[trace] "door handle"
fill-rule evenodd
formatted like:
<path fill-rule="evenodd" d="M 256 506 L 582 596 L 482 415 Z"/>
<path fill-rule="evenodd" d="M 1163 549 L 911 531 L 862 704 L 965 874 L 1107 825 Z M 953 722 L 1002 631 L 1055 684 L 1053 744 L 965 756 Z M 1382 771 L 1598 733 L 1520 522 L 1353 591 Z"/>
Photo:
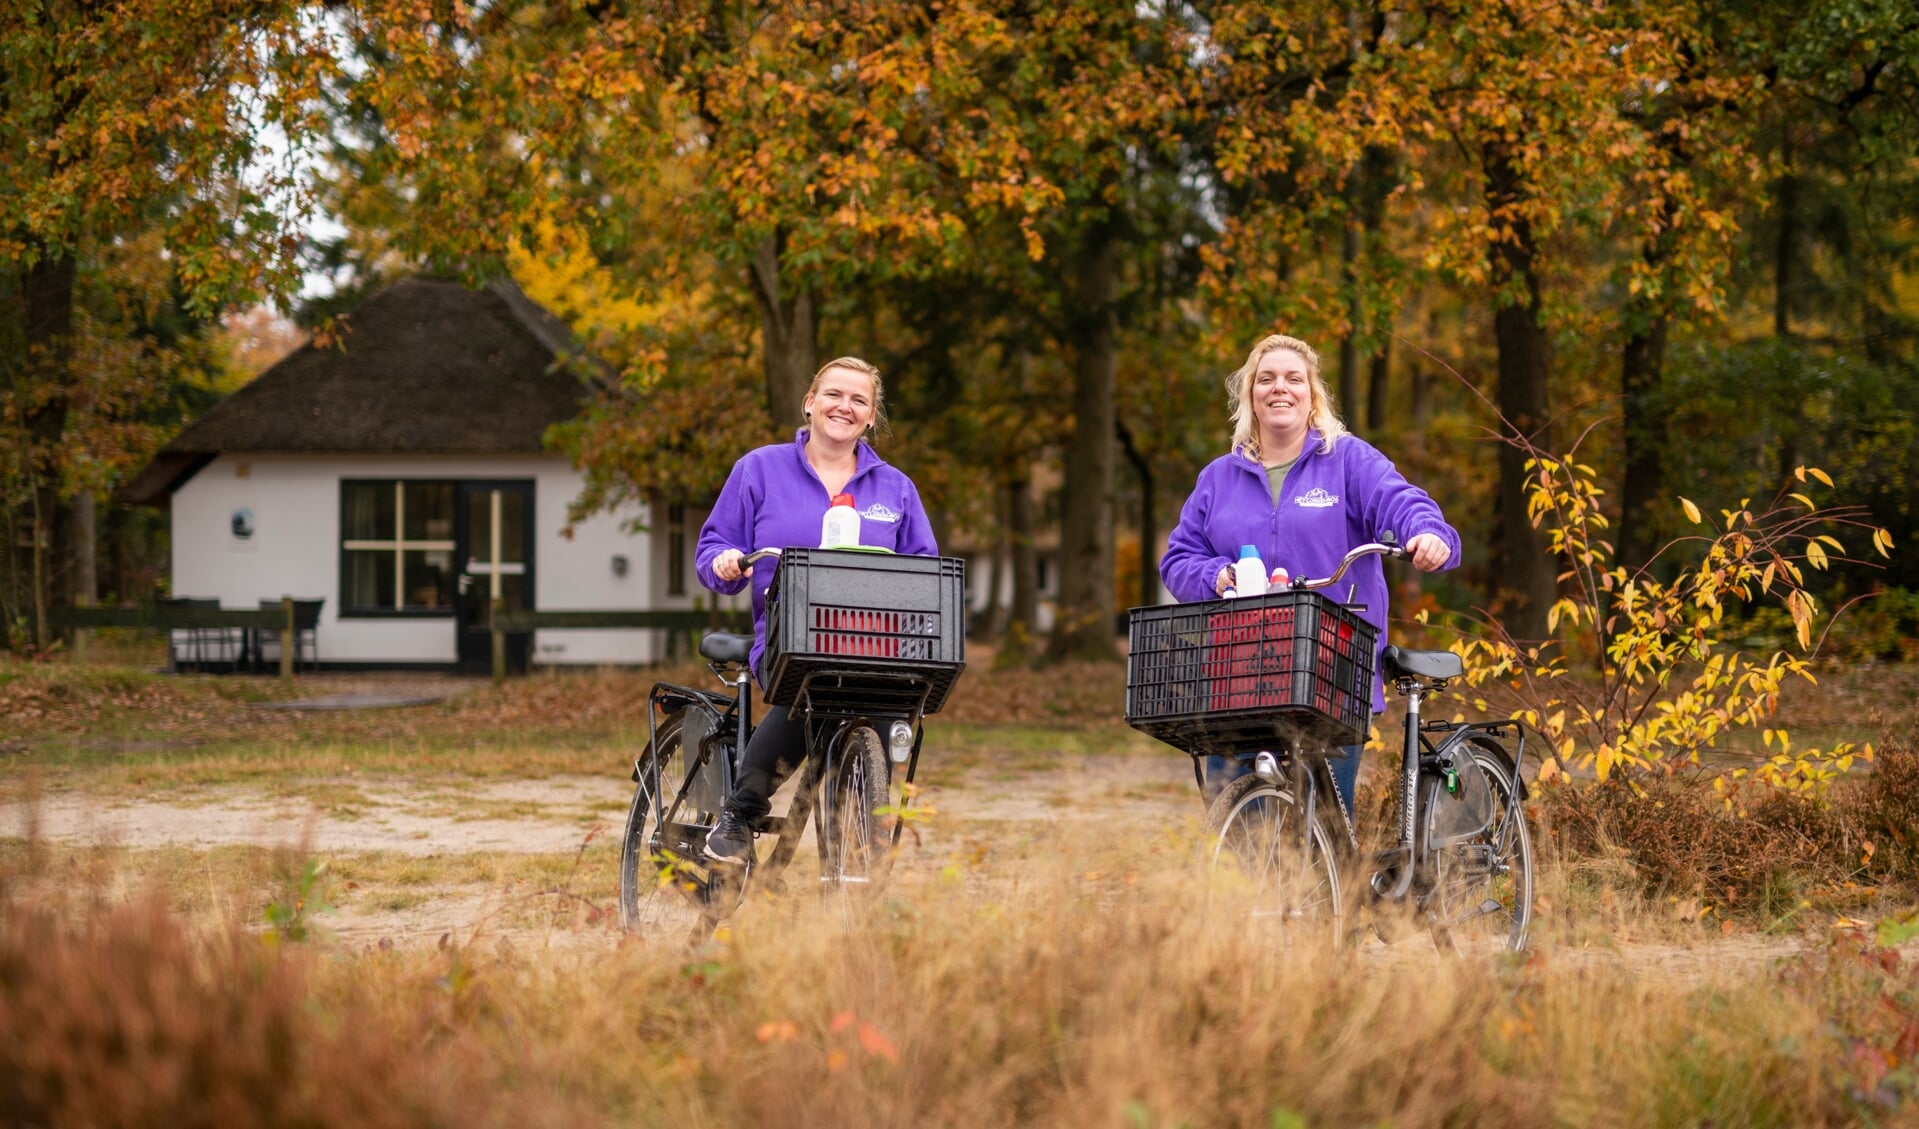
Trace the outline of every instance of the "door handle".
<path fill-rule="evenodd" d="M 458 579 L 458 590 L 459 594 L 464 595 L 467 593 L 473 578 L 470 573 L 462 573 Z"/>

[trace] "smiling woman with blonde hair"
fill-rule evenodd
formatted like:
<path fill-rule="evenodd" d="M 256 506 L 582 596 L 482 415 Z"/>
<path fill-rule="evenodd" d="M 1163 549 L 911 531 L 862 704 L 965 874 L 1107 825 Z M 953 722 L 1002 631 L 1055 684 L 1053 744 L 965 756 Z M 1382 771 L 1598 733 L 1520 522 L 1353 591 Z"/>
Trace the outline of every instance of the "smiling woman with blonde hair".
<path fill-rule="evenodd" d="M 1172 534 L 1160 568 L 1162 579 L 1176 600 L 1210 600 L 1227 592 L 1241 545 L 1254 545 L 1267 569 L 1278 567 L 1297 577 L 1330 575 L 1350 549 L 1392 533 L 1409 552 L 1413 563 L 1425 572 L 1458 565 L 1459 537 L 1428 493 L 1409 483 L 1385 455 L 1344 428 L 1321 375 L 1318 354 L 1301 339 L 1275 334 L 1261 340 L 1227 382 L 1234 432 L 1230 450 L 1203 469 Z M 1387 643 L 1388 593 L 1379 556 L 1368 556 L 1347 571 L 1353 585 L 1349 601 L 1365 606 L 1361 614 L 1377 630 L 1375 662 Z M 1342 802 L 1350 818 L 1361 748 L 1332 763 Z M 1208 758 L 1202 793 L 1208 799 L 1226 784 L 1227 758 Z M 1377 675 L 1372 692 L 1374 714 L 1385 708 Z"/>
<path fill-rule="evenodd" d="M 937 545 L 913 482 L 878 456 L 865 439 L 885 423 L 882 380 L 878 368 L 854 356 L 829 361 L 816 374 L 802 403 L 806 421 L 791 442 L 757 448 L 738 459 L 701 531 L 696 554 L 696 572 L 703 585 L 722 594 L 736 594 L 751 584 L 754 636 L 748 662 L 764 689 L 760 665 L 765 647 L 767 590 L 775 570 L 742 568 L 743 557 L 759 549 L 815 545 L 820 539 L 822 518 L 837 495 L 850 494 L 859 513 L 860 545 L 916 555 L 937 555 Z M 752 848 L 752 822 L 768 813 L 772 794 L 806 756 L 804 725 L 783 707 L 773 707 L 753 732 L 744 751 L 739 779 L 706 843 L 706 854 L 721 861 L 741 861 Z"/>

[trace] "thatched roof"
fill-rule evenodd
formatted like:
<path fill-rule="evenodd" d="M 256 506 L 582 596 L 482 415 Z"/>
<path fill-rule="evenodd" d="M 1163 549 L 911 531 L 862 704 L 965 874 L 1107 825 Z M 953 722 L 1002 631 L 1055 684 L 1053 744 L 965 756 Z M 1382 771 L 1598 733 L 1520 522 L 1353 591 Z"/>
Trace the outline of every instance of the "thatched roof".
<path fill-rule="evenodd" d="M 211 409 L 173 440 L 120 493 L 125 501 L 163 505 L 192 472 L 216 455 L 229 452 L 415 452 L 482 453 L 539 451 L 544 429 L 581 411 L 583 391 L 579 378 L 558 360 L 574 348 L 567 327 L 508 282 L 475 291 L 451 282 L 409 278 L 378 291 L 341 320 L 345 330 L 329 348 L 304 345 Z"/>

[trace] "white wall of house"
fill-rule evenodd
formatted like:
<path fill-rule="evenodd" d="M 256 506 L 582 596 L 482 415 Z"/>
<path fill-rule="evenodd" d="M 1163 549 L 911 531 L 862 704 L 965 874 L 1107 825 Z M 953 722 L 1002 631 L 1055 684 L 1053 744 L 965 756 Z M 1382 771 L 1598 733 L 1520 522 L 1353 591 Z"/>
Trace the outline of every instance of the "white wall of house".
<path fill-rule="evenodd" d="M 709 596 L 691 578 L 690 556 L 704 512 L 694 511 L 685 541 L 689 590 L 685 596 L 666 596 L 664 547 L 654 533 L 625 531 L 627 519 L 652 517 L 643 509 L 593 516 L 564 535 L 567 505 L 581 488 L 582 477 L 560 456 L 529 453 L 522 455 L 225 454 L 216 458 L 178 488 L 171 498 L 172 592 L 178 596 L 218 597 L 225 607 L 254 608 L 263 597 L 325 597 L 317 638 L 321 663 L 451 663 L 458 657 L 454 617 L 395 618 L 341 617 L 341 480 L 347 478 L 531 480 L 534 484 L 534 607 L 543 610 L 593 610 L 692 607 L 696 594 Z M 533 661 L 550 665 L 653 662 L 663 654 L 664 631 L 597 629 L 537 632 Z M 243 539 L 232 533 L 233 514 L 243 508 L 252 513 L 253 535 Z M 616 570 L 614 557 L 624 557 L 624 574 Z"/>

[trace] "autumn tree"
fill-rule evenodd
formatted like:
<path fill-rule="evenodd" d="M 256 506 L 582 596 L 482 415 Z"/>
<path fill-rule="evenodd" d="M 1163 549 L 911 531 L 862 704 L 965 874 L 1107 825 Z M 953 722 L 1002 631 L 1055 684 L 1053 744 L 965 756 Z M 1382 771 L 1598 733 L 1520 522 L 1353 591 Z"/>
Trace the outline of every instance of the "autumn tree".
<path fill-rule="evenodd" d="M 288 290 L 297 275 L 290 228 L 305 208 L 294 159 L 313 126 L 311 93 L 329 63 L 312 4 L 195 0 L 99 5 L 57 0 L 6 7 L 0 19 L 0 267 L 6 273 L 5 397 L 0 419 L 10 434 L 6 492 L 10 520 L 21 523 L 21 539 L 9 539 L 12 585 L 7 607 L 43 646 L 47 640 L 45 613 L 65 541 L 58 533 L 69 499 L 81 498 L 77 544 L 90 545 L 90 501 L 100 486 L 70 435 L 76 421 L 99 420 L 117 379 L 139 379 L 134 368 L 91 354 L 75 309 L 84 273 L 105 261 L 119 241 L 157 237 L 187 310 L 200 317 L 235 301 Z M 261 140 L 267 130 L 277 131 L 277 150 Z"/>

